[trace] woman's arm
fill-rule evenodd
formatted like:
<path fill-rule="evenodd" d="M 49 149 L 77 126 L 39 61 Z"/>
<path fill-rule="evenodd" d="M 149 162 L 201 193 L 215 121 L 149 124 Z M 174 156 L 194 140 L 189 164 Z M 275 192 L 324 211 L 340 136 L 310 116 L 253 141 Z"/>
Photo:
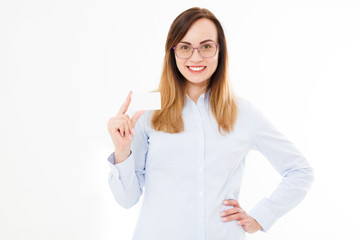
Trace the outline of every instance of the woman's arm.
<path fill-rule="evenodd" d="M 253 130 L 253 149 L 257 150 L 268 159 L 271 164 L 282 177 L 281 181 L 270 197 L 262 199 L 249 213 L 262 227 L 262 231 L 266 232 L 275 222 L 279 218 L 299 204 L 304 198 L 306 194 L 309 190 L 314 179 L 313 169 L 309 164 L 304 156 L 300 152 L 293 143 L 288 140 L 285 136 L 278 131 L 258 109 L 250 103 L 251 111 L 251 119 Z"/>
<path fill-rule="evenodd" d="M 109 164 L 111 171 L 108 178 L 109 185 L 114 197 L 118 204 L 127 209 L 131 207 L 138 202 L 139 199 L 143 192 L 144 181 L 145 177 L 145 164 L 148 147 L 147 136 L 145 129 L 145 119 L 147 115 L 145 112 L 139 119 L 134 128 L 135 132 L 131 145 L 131 151 L 129 156 L 122 162 L 115 164 L 115 151 L 108 158 Z"/>

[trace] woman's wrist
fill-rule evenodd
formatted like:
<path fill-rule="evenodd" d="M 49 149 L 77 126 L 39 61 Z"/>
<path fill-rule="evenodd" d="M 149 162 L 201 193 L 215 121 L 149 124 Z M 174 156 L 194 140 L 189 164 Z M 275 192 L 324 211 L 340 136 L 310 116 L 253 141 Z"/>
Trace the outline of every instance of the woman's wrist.
<path fill-rule="evenodd" d="M 129 149 L 125 150 L 117 150 L 113 151 L 115 152 L 115 164 L 120 163 L 124 161 L 130 156 L 131 152 L 131 150 Z"/>

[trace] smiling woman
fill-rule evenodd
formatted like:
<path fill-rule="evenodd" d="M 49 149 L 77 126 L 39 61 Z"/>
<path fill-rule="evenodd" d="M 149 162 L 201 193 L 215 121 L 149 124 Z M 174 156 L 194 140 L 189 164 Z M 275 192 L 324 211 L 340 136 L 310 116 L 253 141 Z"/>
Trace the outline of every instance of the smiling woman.
<path fill-rule="evenodd" d="M 185 101 L 184 97 L 185 93 L 196 103 L 200 95 L 211 89 L 210 99 L 209 99 L 212 112 L 218 124 L 218 129 L 220 134 L 233 130 L 237 115 L 237 109 L 235 97 L 229 86 L 228 73 L 228 63 L 227 46 L 224 31 L 219 21 L 208 9 L 192 8 L 182 13 L 175 19 L 170 28 L 166 41 L 163 71 L 159 87 L 162 97 L 162 109 L 155 112 L 152 118 L 152 127 L 157 130 L 172 133 L 178 133 L 184 130 L 183 120 L 181 114 Z"/>
<path fill-rule="evenodd" d="M 166 44 L 163 71 L 158 90 L 161 94 L 162 109 L 135 113 L 130 119 L 126 112 L 131 101 L 130 93 L 117 115 L 109 120 L 108 129 L 116 150 L 108 158 L 111 171 L 109 178 L 109 184 L 117 202 L 125 208 L 129 208 L 138 202 L 145 186 L 143 204 L 133 239 L 140 240 L 170 239 L 175 240 L 193 239 L 202 240 L 242 240 L 246 239 L 246 233 L 253 233 L 260 230 L 264 232 L 269 230 L 276 220 L 298 204 L 304 197 L 313 179 L 312 169 L 296 147 L 269 122 L 256 107 L 243 98 L 234 96 L 229 88 L 227 50 L 223 29 L 214 15 L 208 9 L 192 8 L 180 14 L 174 21 L 170 28 Z M 239 205 L 238 200 L 247 155 L 251 149 L 260 151 L 267 158 L 282 177 L 282 182 L 270 197 L 262 200 L 248 213 Z"/>
<path fill-rule="evenodd" d="M 194 23 L 185 36 L 181 42 L 174 48 L 175 52 L 177 65 L 179 69 L 183 75 L 188 73 L 185 71 L 181 71 L 184 64 L 185 65 L 191 68 L 190 64 L 194 64 L 199 62 L 203 62 L 206 66 L 202 66 L 203 68 L 208 67 L 208 71 L 207 76 L 201 77 L 208 81 L 216 69 L 218 60 L 217 43 L 216 45 L 217 33 L 216 28 L 212 21 L 205 18 L 202 19 L 198 20 Z M 189 78 L 194 77 L 190 75 L 186 79 L 191 82 L 193 82 Z M 201 39 L 205 39 L 209 37 L 210 35 L 211 38 L 202 42 Z M 199 47 L 191 47 L 199 44 Z M 207 86 L 207 82 L 202 83 Z M 204 32 L 204 28 L 205 29 L 209 30 Z M 197 50 L 194 55 L 195 48 Z"/>
<path fill-rule="evenodd" d="M 202 18 L 195 22 L 184 37 L 176 47 L 174 47 L 177 66 L 182 75 L 186 78 L 188 87 L 191 86 L 190 89 L 196 88 L 199 89 L 206 89 L 209 84 L 210 79 L 217 67 L 218 62 L 217 39 L 217 32 L 215 24 L 210 20 L 206 18 Z M 196 48 L 191 46 L 200 46 Z"/>

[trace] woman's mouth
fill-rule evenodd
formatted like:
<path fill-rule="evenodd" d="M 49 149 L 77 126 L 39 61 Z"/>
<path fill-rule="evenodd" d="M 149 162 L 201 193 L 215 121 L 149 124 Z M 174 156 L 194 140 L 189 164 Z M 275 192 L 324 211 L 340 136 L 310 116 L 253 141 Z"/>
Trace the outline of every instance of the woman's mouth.
<path fill-rule="evenodd" d="M 187 66 L 187 68 L 188 68 L 190 72 L 195 73 L 199 73 L 205 70 L 206 66 Z"/>

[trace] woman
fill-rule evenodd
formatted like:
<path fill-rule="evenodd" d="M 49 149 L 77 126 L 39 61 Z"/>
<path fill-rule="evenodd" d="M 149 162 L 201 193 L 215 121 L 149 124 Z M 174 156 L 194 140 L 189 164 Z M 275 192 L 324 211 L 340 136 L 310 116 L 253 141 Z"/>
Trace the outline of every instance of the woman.
<path fill-rule="evenodd" d="M 117 115 L 109 120 L 108 129 L 116 150 L 108 158 L 111 169 L 109 184 L 117 202 L 126 209 L 136 204 L 145 189 L 142 208 L 133 238 L 137 240 L 162 239 L 168 240 L 201 239 L 213 240 L 224 239 L 246 239 L 245 232 L 268 231 L 277 219 L 296 206 L 305 196 L 313 180 L 313 171 L 306 160 L 292 143 L 288 140 L 247 100 L 234 96 L 230 88 L 227 75 L 228 69 L 226 41 L 222 27 L 214 15 L 206 9 L 192 8 L 180 14 L 171 25 L 167 38 L 163 70 L 159 88 L 162 98 L 162 109 L 154 111 L 138 111 L 130 118 L 126 113 L 131 100 L 131 91 Z M 237 203 L 246 157 L 251 148 L 260 151 L 283 177 L 282 181 L 271 196 L 262 200 L 248 213 Z"/>

